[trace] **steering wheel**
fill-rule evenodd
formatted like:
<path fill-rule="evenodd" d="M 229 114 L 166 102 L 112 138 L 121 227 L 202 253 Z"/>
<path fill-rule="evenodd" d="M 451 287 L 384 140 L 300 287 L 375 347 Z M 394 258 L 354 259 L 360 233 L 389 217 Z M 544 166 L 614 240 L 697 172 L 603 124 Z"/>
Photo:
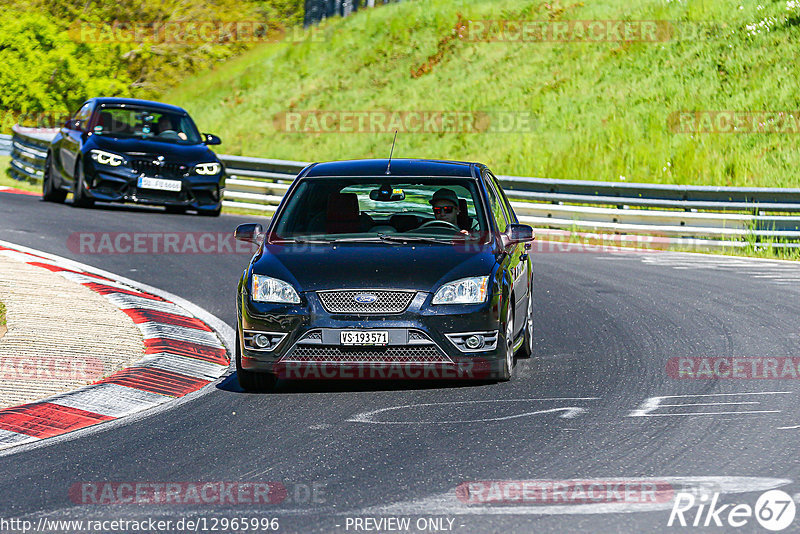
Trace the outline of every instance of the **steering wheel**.
<path fill-rule="evenodd" d="M 419 226 L 417 229 L 422 229 L 428 227 L 440 226 L 448 229 L 452 229 L 458 232 L 462 231 L 459 227 L 454 224 L 447 221 L 441 220 L 431 220 Z"/>

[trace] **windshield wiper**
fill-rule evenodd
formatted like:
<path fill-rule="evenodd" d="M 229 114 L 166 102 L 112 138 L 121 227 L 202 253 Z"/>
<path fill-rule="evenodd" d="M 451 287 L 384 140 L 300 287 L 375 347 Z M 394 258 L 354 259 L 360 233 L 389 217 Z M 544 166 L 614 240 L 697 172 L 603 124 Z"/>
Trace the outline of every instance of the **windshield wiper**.
<path fill-rule="evenodd" d="M 282 240 L 274 244 L 289 244 L 293 243 L 306 244 L 327 244 L 333 241 L 329 239 L 312 239 L 299 237 L 294 239 Z"/>
<path fill-rule="evenodd" d="M 419 236 L 406 236 L 382 234 L 378 234 L 379 238 L 384 241 L 399 242 L 424 242 L 444 244 L 451 244 L 457 241 L 461 241 L 461 240 L 442 238 Z"/>
<path fill-rule="evenodd" d="M 387 242 L 405 243 L 408 242 L 422 242 L 442 244 L 450 244 L 465 241 L 467 236 L 454 236 L 454 238 L 441 238 L 421 236 L 410 236 L 382 234 L 367 237 L 317 238 L 309 239 L 300 237 L 276 243 L 328 244 L 332 243 Z"/>
<path fill-rule="evenodd" d="M 380 240 L 375 235 L 370 237 L 346 238 L 333 238 L 329 241 L 335 243 L 348 242 L 377 242 Z"/>

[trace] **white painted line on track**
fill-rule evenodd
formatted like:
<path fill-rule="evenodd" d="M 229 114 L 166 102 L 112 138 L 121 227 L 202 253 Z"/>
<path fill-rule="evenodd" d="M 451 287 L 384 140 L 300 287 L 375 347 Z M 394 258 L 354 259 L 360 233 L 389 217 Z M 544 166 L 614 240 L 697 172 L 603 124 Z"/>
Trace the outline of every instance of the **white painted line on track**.
<path fill-rule="evenodd" d="M 709 406 L 732 405 L 740 405 L 757 404 L 761 404 L 756 401 L 746 401 L 744 402 L 731 402 L 709 403 L 697 403 L 675 404 L 660 404 L 659 407 L 673 407 L 696 406 Z"/>
<path fill-rule="evenodd" d="M 648 254 L 637 256 L 643 264 L 669 268 L 677 270 L 711 270 L 746 276 L 781 286 L 791 284 L 800 285 L 800 262 L 784 260 L 775 260 L 756 258 L 745 258 L 729 256 L 715 256 L 711 257 L 699 254 L 683 253 L 671 253 Z"/>
<path fill-rule="evenodd" d="M 458 401 L 437 403 L 423 403 L 403 405 L 378 409 L 366 412 L 362 412 L 346 420 L 348 422 L 388 425 L 401 425 L 406 424 L 410 425 L 427 424 L 456 424 L 499 421 L 552 413 L 561 413 L 560 418 L 574 418 L 587 412 L 586 408 L 578 406 L 559 407 L 532 411 L 506 416 L 483 418 L 452 420 L 440 419 L 428 421 L 420 420 L 398 421 L 385 421 L 375 420 L 374 416 L 385 412 L 419 408 L 475 404 L 490 403 L 537 402 L 560 401 L 585 401 L 600 400 L 596 397 L 583 397 L 579 398 L 537 398 Z"/>
<path fill-rule="evenodd" d="M 659 417 L 705 415 L 739 415 L 752 414 L 781 413 L 781 410 L 759 410 L 737 411 L 709 412 L 652 413 L 656 410 L 665 407 L 717 406 L 749 404 L 761 404 L 757 401 L 745 402 L 719 402 L 699 403 L 662 404 L 662 400 L 675 399 L 685 399 L 720 397 L 793 394 L 795 392 L 747 392 L 741 393 L 695 394 L 649 397 L 642 402 L 638 409 L 632 410 L 627 417 Z"/>

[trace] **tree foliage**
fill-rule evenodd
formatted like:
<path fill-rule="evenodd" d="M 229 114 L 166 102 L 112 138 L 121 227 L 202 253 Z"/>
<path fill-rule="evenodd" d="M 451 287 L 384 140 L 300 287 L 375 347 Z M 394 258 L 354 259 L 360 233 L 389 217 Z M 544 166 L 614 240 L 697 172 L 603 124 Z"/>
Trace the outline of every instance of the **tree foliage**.
<path fill-rule="evenodd" d="M 111 27 L 115 21 L 144 25 L 156 23 L 221 21 L 228 22 L 260 22 L 272 28 L 296 26 L 302 19 L 302 0 L 216 0 L 201 3 L 182 0 L 165 0 L 158 2 L 146 0 L 23 0 L 12 3 L 0 1 L 0 107 L 5 113 L 0 128 L 7 129 L 8 114 L 45 112 L 50 113 L 74 111 L 81 102 L 92 96 L 127 96 L 152 98 L 177 85 L 189 74 L 210 68 L 252 46 L 252 41 L 243 40 L 178 42 L 147 41 L 137 42 L 116 39 L 120 34 L 101 40 L 83 38 L 80 29 Z"/>

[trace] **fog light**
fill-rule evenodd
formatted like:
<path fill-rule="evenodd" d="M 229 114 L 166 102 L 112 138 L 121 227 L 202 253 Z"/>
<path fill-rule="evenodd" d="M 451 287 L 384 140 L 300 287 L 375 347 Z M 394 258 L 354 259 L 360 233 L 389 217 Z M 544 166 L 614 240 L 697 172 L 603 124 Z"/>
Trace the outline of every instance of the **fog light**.
<path fill-rule="evenodd" d="M 471 335 L 466 339 L 465 343 L 468 348 L 472 350 L 480 348 L 483 344 L 483 340 L 482 336 L 475 335 Z"/>
<path fill-rule="evenodd" d="M 254 344 L 259 348 L 267 348 L 270 344 L 270 338 L 263 334 L 256 334 L 253 339 Z"/>

